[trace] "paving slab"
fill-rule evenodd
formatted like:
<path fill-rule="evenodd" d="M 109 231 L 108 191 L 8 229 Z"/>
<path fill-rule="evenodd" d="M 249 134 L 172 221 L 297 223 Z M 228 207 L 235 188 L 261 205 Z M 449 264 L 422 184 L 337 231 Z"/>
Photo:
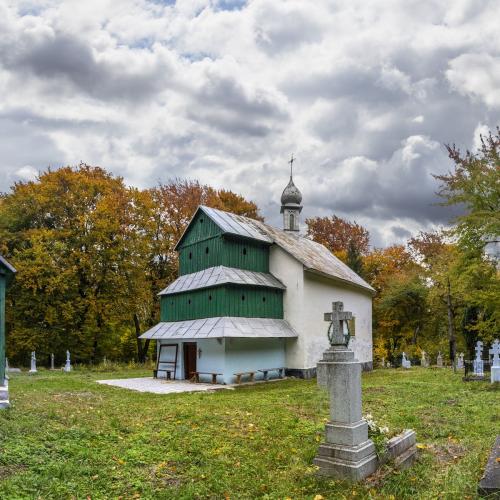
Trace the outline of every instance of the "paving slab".
<path fill-rule="evenodd" d="M 496 439 L 487 463 L 484 474 L 479 484 L 478 491 L 479 495 L 497 499 L 500 498 L 500 434 Z"/>
<path fill-rule="evenodd" d="M 151 377 L 143 377 L 141 378 L 117 379 L 97 380 L 97 383 L 141 392 L 145 392 L 159 394 L 165 394 L 189 392 L 196 392 L 222 390 L 229 389 L 233 391 L 234 387 L 224 385 L 216 384 L 193 383 L 185 380 L 172 380 L 158 379 Z"/>

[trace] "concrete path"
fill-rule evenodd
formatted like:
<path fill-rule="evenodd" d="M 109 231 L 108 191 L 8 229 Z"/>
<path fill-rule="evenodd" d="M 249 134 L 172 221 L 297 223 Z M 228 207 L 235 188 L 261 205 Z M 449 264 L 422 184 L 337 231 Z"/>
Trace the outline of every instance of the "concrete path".
<path fill-rule="evenodd" d="M 152 377 L 145 377 L 141 378 L 118 379 L 104 380 L 97 380 L 98 384 L 103 384 L 141 392 L 146 392 L 158 394 L 164 394 L 190 392 L 209 391 L 228 389 L 233 390 L 234 388 L 230 386 L 217 384 L 192 383 L 184 380 L 174 380 L 156 379 Z"/>

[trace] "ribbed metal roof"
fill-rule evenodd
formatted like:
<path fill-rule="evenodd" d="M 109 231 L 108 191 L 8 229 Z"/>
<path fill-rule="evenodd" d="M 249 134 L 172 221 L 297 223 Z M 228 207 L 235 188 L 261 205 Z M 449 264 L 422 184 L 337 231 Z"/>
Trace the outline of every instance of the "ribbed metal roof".
<path fill-rule="evenodd" d="M 242 216 L 200 205 L 196 211 L 181 237 L 174 248 L 177 249 L 187 233 L 192 220 L 196 217 L 196 215 L 200 210 L 213 220 L 222 231 L 224 233 L 260 241 L 271 244 L 272 240 L 262 231 L 256 226 L 248 222 L 253 220 L 252 219 Z"/>
<path fill-rule="evenodd" d="M 15 273 L 17 272 L 15 268 L 2 256 L 0 254 L 0 264 L 3 264 L 7 270 L 11 272 L 11 273 Z"/>
<path fill-rule="evenodd" d="M 152 328 L 144 333 L 140 338 L 145 339 L 168 339 L 172 340 L 193 339 L 222 338 L 294 338 L 298 336 L 297 332 L 292 328 L 286 320 L 281 319 L 259 318 L 229 317 L 214 317 L 210 318 L 172 322 L 160 322 Z"/>
<path fill-rule="evenodd" d="M 256 272 L 223 266 L 216 266 L 197 272 L 181 276 L 159 293 L 159 295 L 168 295 L 198 289 L 230 283 L 235 284 L 259 286 L 272 288 L 285 289 L 285 287 L 279 280 L 269 273 Z"/>

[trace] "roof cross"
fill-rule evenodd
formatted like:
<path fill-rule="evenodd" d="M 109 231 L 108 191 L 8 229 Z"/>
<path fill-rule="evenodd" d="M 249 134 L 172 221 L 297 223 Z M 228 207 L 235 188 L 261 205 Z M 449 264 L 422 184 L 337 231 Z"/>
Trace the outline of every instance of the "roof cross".
<path fill-rule="evenodd" d="M 295 160 L 294 155 L 293 157 L 293 153 L 292 152 L 291 158 L 288 163 L 290 164 L 290 174 L 291 178 L 293 174 L 293 163 Z"/>
<path fill-rule="evenodd" d="M 332 312 L 324 313 L 324 320 L 331 323 L 328 333 L 329 341 L 332 346 L 342 345 L 346 346 L 346 339 L 343 332 L 343 321 L 352 320 L 353 317 L 352 312 L 344 311 L 343 308 L 343 302 L 332 302 Z"/>

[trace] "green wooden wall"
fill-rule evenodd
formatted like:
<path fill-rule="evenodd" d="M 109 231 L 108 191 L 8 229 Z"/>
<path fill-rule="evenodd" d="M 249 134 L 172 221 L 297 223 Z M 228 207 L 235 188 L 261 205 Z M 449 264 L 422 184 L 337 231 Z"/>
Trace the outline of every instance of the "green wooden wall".
<path fill-rule="evenodd" d="M 4 385 L 3 384 L 5 377 L 5 301 L 6 279 L 6 275 L 2 273 L 2 271 L 0 268 L 0 385 Z"/>
<path fill-rule="evenodd" d="M 252 242 L 243 240 L 238 240 L 222 236 L 217 236 L 205 240 L 182 247 L 179 251 L 179 275 L 190 274 L 211 267 L 221 265 L 254 271 L 263 272 L 269 272 L 269 249 L 268 245 L 256 244 Z"/>
<path fill-rule="evenodd" d="M 226 285 L 161 297 L 161 321 L 177 321 L 222 316 L 277 318 L 283 319 L 283 309 L 282 290 L 257 287 Z"/>

